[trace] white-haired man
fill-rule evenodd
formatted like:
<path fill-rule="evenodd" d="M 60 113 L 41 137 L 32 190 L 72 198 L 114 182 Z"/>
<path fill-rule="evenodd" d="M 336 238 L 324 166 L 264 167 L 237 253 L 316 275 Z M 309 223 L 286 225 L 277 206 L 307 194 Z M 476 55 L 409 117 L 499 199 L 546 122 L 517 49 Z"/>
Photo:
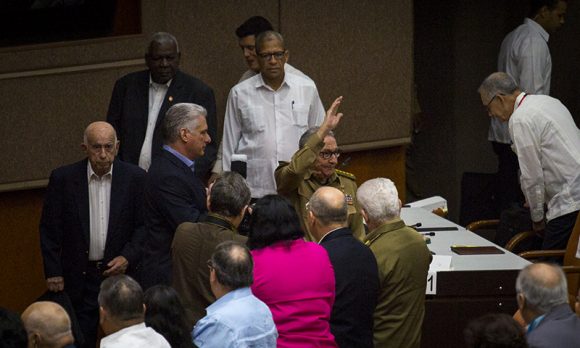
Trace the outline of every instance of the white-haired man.
<path fill-rule="evenodd" d="M 361 208 L 361 213 L 368 226 L 369 232 L 364 241 L 370 248 L 377 260 L 379 272 L 379 293 L 374 315 L 374 346 L 379 347 L 420 347 L 421 330 L 425 309 L 424 305 L 427 274 L 431 258 L 431 255 L 422 236 L 414 230 L 408 227 L 400 218 L 401 202 L 398 197 L 397 189 L 391 180 L 383 178 L 376 178 L 363 183 L 358 189 L 357 194 Z"/>
<path fill-rule="evenodd" d="M 580 347 L 580 320 L 571 309 L 568 303 L 567 281 L 565 275 L 559 266 L 545 263 L 536 263 L 528 266 L 521 271 L 516 281 L 517 301 L 522 316 L 528 326 L 526 335 L 529 347 L 557 347 L 562 348 Z"/>

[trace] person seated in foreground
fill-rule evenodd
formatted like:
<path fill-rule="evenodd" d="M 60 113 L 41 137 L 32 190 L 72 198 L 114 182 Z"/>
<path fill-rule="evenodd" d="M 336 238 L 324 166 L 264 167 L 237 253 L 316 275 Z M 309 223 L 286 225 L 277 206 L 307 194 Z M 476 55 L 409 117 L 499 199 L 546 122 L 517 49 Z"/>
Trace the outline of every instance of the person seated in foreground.
<path fill-rule="evenodd" d="M 22 319 L 28 335 L 28 347 L 58 348 L 65 347 L 73 347 L 74 339 L 71 328 L 71 322 L 69 316 L 63 307 L 54 302 L 41 301 L 31 304 L 22 314 Z"/>
<path fill-rule="evenodd" d="M 98 297 L 100 320 L 100 325 L 106 337 L 102 338 L 100 345 L 101 348 L 139 348 L 143 347 L 158 348 L 170 348 L 170 345 L 164 337 L 153 329 L 145 326 L 144 319 L 145 307 L 143 299 L 143 292 L 141 287 L 135 280 L 128 276 L 124 275 L 117 275 L 106 279 L 101 283 L 100 290 Z"/>
<path fill-rule="evenodd" d="M 519 273 L 516 281 L 517 303 L 522 316 L 527 325 L 526 337 L 530 347 L 552 347 L 565 348 L 580 347 L 580 318 L 572 311 L 568 302 L 567 283 L 565 274 L 559 266 L 545 263 L 536 263 L 528 266 Z"/>
<path fill-rule="evenodd" d="M 243 245 L 233 241 L 226 241 L 218 245 L 207 264 L 210 270 L 210 281 L 211 289 L 217 300 L 207 308 L 207 315 L 196 324 L 192 333 L 194 344 L 199 347 L 276 347 L 277 331 L 270 311 L 266 305 L 252 294 L 250 287 L 253 282 L 253 261 L 249 250 Z"/>
<path fill-rule="evenodd" d="M 164 285 L 157 285 L 148 289 L 144 295 L 144 301 L 146 309 L 145 314 L 145 325 L 152 328 L 159 333 L 168 341 L 172 348 L 193 348 L 191 337 L 191 327 L 186 317 L 184 308 L 177 292 L 171 287 Z"/>
<path fill-rule="evenodd" d="M 335 296 L 335 281 L 333 268 L 326 250 L 318 244 L 305 241 L 297 214 L 289 201 L 279 195 L 267 195 L 256 202 L 253 209 L 248 242 L 255 263 L 253 294 L 267 304 L 271 311 L 279 334 L 277 346 L 281 348 L 288 347 L 337 347 L 334 337 L 330 331 L 330 318 Z"/>
<path fill-rule="evenodd" d="M 523 328 L 513 318 L 506 314 L 498 314 L 487 314 L 471 321 L 468 325 L 464 332 L 465 340 L 468 348 L 528 348 Z"/>

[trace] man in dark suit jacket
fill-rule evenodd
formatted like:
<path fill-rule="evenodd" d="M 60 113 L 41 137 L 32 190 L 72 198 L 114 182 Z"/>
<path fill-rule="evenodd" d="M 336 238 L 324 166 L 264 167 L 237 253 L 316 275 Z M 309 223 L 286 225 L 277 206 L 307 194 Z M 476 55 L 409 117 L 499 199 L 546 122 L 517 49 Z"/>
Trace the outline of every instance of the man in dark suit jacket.
<path fill-rule="evenodd" d="M 161 154 L 155 158 L 149 171 L 145 191 L 145 223 L 147 231 L 147 235 L 144 247 L 142 287 L 146 289 L 157 284 L 163 284 L 170 285 L 172 271 L 170 250 L 175 231 L 178 225 L 184 222 L 196 222 L 205 217 L 207 211 L 205 187 L 199 178 L 194 174 L 195 162 L 203 156 L 206 146 L 211 141 L 206 120 L 206 110 L 200 105 L 185 103 L 180 103 L 171 107 L 165 116 L 163 126 L 164 147 Z"/>
<path fill-rule="evenodd" d="M 348 205 L 344 194 L 338 189 L 324 185 L 316 191 L 309 200 L 308 209 L 308 227 L 313 236 L 327 251 L 335 272 L 336 288 L 335 301 L 330 320 L 331 330 L 339 347 L 373 347 L 373 315 L 376 304 L 379 286 L 378 266 L 372 251 L 353 236 L 353 232 L 348 227 Z"/>
<path fill-rule="evenodd" d="M 116 129 L 121 141 L 119 158 L 124 161 L 137 164 L 147 171 L 150 166 L 151 162 L 154 157 L 162 152 L 162 140 L 161 127 L 164 115 L 172 105 L 184 102 L 193 103 L 203 106 L 207 111 L 207 120 L 210 138 L 217 140 L 217 127 L 215 98 L 212 89 L 198 79 L 178 70 L 180 57 L 180 52 L 177 40 L 172 34 L 160 32 L 153 35 L 145 58 L 148 70 L 131 73 L 118 80 L 115 84 L 110 102 L 107 119 Z M 217 151 L 216 143 L 208 144 L 204 156 L 196 161 L 196 173 L 203 180 L 207 175 L 215 160 Z"/>
<path fill-rule="evenodd" d="M 142 205 L 144 180 L 146 173 L 138 167 L 114 159 L 119 146 L 113 126 L 105 122 L 94 122 L 86 128 L 82 146 L 88 157 L 82 161 L 56 169 L 52 172 L 46 193 L 40 226 L 40 235 L 45 274 L 48 290 L 57 292 L 64 290 L 69 295 L 85 339 L 85 345 L 94 348 L 98 323 L 98 310 L 97 297 L 102 277 L 123 273 L 134 273 L 140 259 L 140 245 L 144 237 L 144 229 Z"/>

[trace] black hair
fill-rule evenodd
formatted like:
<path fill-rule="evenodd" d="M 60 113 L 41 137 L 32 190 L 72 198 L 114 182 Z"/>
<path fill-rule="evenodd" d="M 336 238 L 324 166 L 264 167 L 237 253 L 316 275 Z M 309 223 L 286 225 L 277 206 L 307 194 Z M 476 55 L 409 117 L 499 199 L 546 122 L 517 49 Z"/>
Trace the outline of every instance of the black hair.
<path fill-rule="evenodd" d="M 223 172 L 216 180 L 211 189 L 210 196 L 210 204 L 211 212 L 222 215 L 226 217 L 234 217 L 238 216 L 246 205 L 248 205 L 251 199 L 251 193 L 244 178 L 239 173 L 233 172 Z"/>
<path fill-rule="evenodd" d="M 146 326 L 150 327 L 163 336 L 170 344 L 172 348 L 189 348 L 193 347 L 191 335 L 191 327 L 188 323 L 183 305 L 177 292 L 171 287 L 164 285 L 157 285 L 148 289 L 144 295 L 144 302 L 146 307 L 145 318 L 145 322 Z"/>
<path fill-rule="evenodd" d="M 17 314 L 4 308 L 0 308 L 0 347 L 5 348 L 26 348 L 28 344 L 28 336 L 21 319 Z"/>
<path fill-rule="evenodd" d="M 510 316 L 506 314 L 487 314 L 470 322 L 464 332 L 464 335 L 468 348 L 528 348 L 523 328 Z"/>
<path fill-rule="evenodd" d="M 537 15 L 541 8 L 545 7 L 546 5 L 549 10 L 552 10 L 556 8 L 560 1 L 568 2 L 566 1 L 568 0 L 530 0 L 530 8 L 529 15 L 528 17 L 532 18 L 536 15 Z"/>
<path fill-rule="evenodd" d="M 253 16 L 247 20 L 241 25 L 237 28 L 235 32 L 237 37 L 241 39 L 247 36 L 252 35 L 256 36 L 264 31 L 273 30 L 272 24 L 265 18 L 261 16 Z"/>
<path fill-rule="evenodd" d="M 249 249 L 256 249 L 265 247 L 273 244 L 279 241 L 292 241 L 304 237 L 304 233 L 301 227 L 299 218 L 294 208 L 288 200 L 278 195 L 267 195 L 257 201 L 253 209 L 248 242 Z"/>

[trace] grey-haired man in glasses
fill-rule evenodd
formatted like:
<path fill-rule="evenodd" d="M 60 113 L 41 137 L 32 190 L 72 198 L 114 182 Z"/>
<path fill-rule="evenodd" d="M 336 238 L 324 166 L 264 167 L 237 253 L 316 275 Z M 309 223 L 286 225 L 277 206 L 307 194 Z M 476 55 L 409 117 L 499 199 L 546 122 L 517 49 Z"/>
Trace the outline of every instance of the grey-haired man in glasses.
<path fill-rule="evenodd" d="M 306 239 L 311 241 L 316 240 L 308 228 L 307 218 L 308 214 L 306 204 L 317 189 L 323 186 L 335 187 L 344 193 L 348 207 L 348 225 L 356 238 L 362 240 L 365 234 L 362 218 L 360 214 L 356 197 L 357 185 L 353 174 L 336 169 L 340 154 L 333 131 L 337 126 L 343 114 L 337 112 L 343 97 L 338 97 L 327 112 L 324 120 L 320 127 L 313 127 L 307 130 L 301 137 L 299 141 L 299 149 L 292 157 L 291 162 L 281 162 L 275 173 L 278 193 L 288 198 L 292 203 L 301 219 L 301 223 L 306 235 Z"/>

